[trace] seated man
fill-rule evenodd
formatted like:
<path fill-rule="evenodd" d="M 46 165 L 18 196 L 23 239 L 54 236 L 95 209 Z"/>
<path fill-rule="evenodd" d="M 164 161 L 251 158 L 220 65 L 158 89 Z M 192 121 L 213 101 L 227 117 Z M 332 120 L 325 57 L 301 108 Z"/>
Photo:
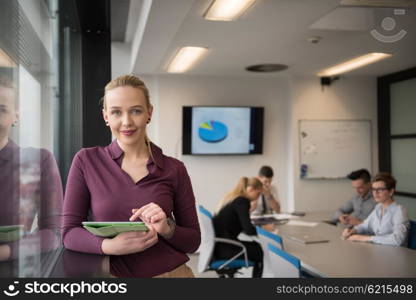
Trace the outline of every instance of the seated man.
<path fill-rule="evenodd" d="M 333 221 L 335 223 L 339 222 L 345 225 L 354 226 L 362 223 L 369 215 L 373 210 L 376 204 L 372 195 L 371 190 L 371 177 L 369 172 L 365 169 L 362 169 L 351 172 L 347 177 L 352 181 L 352 187 L 356 190 L 356 194 L 338 210 L 335 213 Z"/>
<path fill-rule="evenodd" d="M 271 185 L 272 180 L 274 175 L 273 170 L 270 166 L 262 166 L 259 171 L 258 178 L 263 184 L 263 191 L 257 201 L 253 202 L 254 206 L 251 207 L 251 213 L 255 215 L 260 215 L 269 213 L 273 212 L 280 213 L 280 206 L 277 194 L 277 191 L 275 187 Z"/>

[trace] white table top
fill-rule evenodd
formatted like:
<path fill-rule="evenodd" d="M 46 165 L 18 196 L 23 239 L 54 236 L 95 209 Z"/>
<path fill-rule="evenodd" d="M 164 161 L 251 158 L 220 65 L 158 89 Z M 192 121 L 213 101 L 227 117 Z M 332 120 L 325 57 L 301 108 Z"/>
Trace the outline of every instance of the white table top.
<path fill-rule="evenodd" d="M 416 251 L 408 248 L 342 240 L 341 237 L 342 227 L 319 222 L 316 226 L 312 227 L 288 225 L 287 224 L 278 226 L 277 232 L 283 239 L 285 251 L 293 255 L 301 260 L 301 264 L 303 269 L 318 276 L 327 277 L 407 277 L 416 278 Z M 326 238 L 330 242 L 311 244 L 304 244 L 285 237 L 294 233 L 298 233 L 308 234 L 313 233 Z M 305 217 L 298 219 L 305 221 L 320 221 L 329 219 L 330 213 L 321 213 L 307 213 Z"/>

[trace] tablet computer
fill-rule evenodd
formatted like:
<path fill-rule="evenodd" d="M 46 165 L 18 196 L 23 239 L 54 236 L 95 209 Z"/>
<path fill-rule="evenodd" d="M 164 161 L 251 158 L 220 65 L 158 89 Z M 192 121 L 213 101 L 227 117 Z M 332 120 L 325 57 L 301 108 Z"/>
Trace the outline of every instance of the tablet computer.
<path fill-rule="evenodd" d="M 124 232 L 135 231 L 148 231 L 147 226 L 142 222 L 91 222 L 82 222 L 84 228 L 93 234 L 97 236 L 104 237 L 113 237 L 120 233 Z"/>
<path fill-rule="evenodd" d="M 22 235 L 23 231 L 23 225 L 8 225 L 6 226 L 0 226 L 0 243 L 6 243 L 15 241 L 20 239 Z"/>

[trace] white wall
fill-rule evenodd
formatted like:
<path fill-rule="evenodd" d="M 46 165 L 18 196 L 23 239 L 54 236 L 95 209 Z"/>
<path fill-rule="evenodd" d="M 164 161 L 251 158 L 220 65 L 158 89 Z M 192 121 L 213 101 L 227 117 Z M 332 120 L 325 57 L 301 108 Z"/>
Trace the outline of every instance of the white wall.
<path fill-rule="evenodd" d="M 347 77 L 342 78 L 323 90 L 319 84 L 319 79 L 315 77 L 295 77 L 292 82 L 293 94 L 293 104 L 291 125 L 292 131 L 291 136 L 292 154 L 293 183 L 289 188 L 293 188 L 293 200 L 294 209 L 298 210 L 311 211 L 334 210 L 353 195 L 353 191 L 349 180 L 337 180 L 299 179 L 299 153 L 298 120 L 303 119 L 370 119 L 372 123 L 372 144 L 373 150 L 372 163 L 373 169 L 369 172 L 376 172 L 378 168 L 377 118 L 377 92 L 376 78 L 362 77 L 351 78 Z"/>
<path fill-rule="evenodd" d="M 197 201 L 212 211 L 218 202 L 237 182 L 240 176 L 253 176 L 257 175 L 259 167 L 265 164 L 271 165 L 275 171 L 275 180 L 280 196 L 283 201 L 282 206 L 286 209 L 288 179 L 287 175 L 288 165 L 288 152 L 287 142 L 289 138 L 289 133 L 288 129 L 290 112 L 289 82 L 288 78 L 254 78 L 207 77 L 185 76 L 141 76 L 149 86 L 152 102 L 156 102 L 155 111 L 159 113 L 158 124 L 153 124 L 158 121 L 153 116 L 152 120 L 153 132 L 159 132 L 157 139 L 165 154 L 176 157 L 184 162 L 191 177 Z M 264 150 L 263 155 L 237 156 L 181 156 L 182 114 L 182 107 L 187 105 L 220 105 L 265 106 Z M 156 141 L 154 136 L 150 133 L 151 138 Z"/>

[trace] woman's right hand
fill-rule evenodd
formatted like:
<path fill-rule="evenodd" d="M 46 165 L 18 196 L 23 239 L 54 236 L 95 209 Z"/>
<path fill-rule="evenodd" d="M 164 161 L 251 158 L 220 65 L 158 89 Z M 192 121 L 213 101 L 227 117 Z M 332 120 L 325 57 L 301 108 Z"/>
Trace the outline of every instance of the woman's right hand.
<path fill-rule="evenodd" d="M 119 234 L 113 238 L 109 239 L 104 239 L 101 247 L 104 254 L 111 255 L 125 255 L 144 251 L 145 250 L 157 243 L 158 239 L 157 233 L 152 227 L 148 225 L 149 231 L 144 232 L 140 231 L 123 232 Z"/>
<path fill-rule="evenodd" d="M 5 244 L 6 245 L 0 245 L 0 261 L 8 261 L 11 256 L 11 249 L 9 245 Z"/>
<path fill-rule="evenodd" d="M 342 235 L 343 238 L 346 239 L 353 234 L 356 233 L 355 229 L 351 228 L 347 228 L 343 230 Z"/>

